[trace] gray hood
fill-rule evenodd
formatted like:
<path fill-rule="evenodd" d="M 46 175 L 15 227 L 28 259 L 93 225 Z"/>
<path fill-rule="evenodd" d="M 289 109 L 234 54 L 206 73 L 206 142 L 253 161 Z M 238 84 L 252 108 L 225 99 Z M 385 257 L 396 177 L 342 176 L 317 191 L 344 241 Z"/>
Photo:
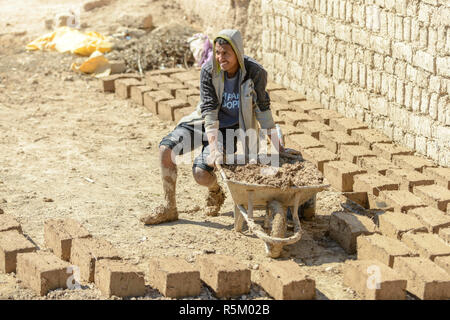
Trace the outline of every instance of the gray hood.
<path fill-rule="evenodd" d="M 244 48 L 243 43 L 242 36 L 239 30 L 226 29 L 221 31 L 220 31 L 213 41 L 213 53 L 215 53 L 215 40 L 218 38 L 222 38 L 228 41 L 231 45 L 238 59 L 239 64 L 241 69 L 241 79 L 245 79 L 246 71 L 244 63 Z M 213 77 L 219 77 L 221 69 L 219 64 L 217 63 L 216 59 L 213 59 Z"/>

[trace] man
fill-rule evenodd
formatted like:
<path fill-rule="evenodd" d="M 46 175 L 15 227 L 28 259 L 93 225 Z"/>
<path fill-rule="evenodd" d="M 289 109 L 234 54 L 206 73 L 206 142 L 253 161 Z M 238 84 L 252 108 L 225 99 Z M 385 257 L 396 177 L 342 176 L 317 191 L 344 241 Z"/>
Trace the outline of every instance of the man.
<path fill-rule="evenodd" d="M 254 59 L 244 56 L 242 36 L 238 30 L 222 30 L 213 41 L 213 58 L 203 65 L 201 72 L 200 87 L 200 96 L 201 100 L 196 111 L 180 120 L 176 128 L 160 141 L 160 161 L 164 195 L 164 202 L 149 213 L 141 217 L 141 221 L 148 225 L 177 220 L 178 216 L 175 193 L 176 189 L 177 169 L 174 161 L 175 155 L 184 153 L 202 145 L 202 153 L 194 160 L 193 169 L 193 176 L 197 183 L 208 188 L 208 196 L 205 210 L 207 215 L 212 216 L 217 215 L 224 201 L 225 195 L 218 183 L 214 170 L 216 161 L 223 159 L 223 151 L 234 153 L 237 140 L 227 141 L 227 130 L 257 130 L 257 121 L 262 129 L 273 129 L 275 126 L 270 108 L 270 99 L 266 91 L 267 73 Z M 272 140 L 276 130 L 270 130 L 269 136 L 277 150 L 282 151 L 277 138 Z M 245 145 L 244 152 L 248 154 L 249 145 Z"/>

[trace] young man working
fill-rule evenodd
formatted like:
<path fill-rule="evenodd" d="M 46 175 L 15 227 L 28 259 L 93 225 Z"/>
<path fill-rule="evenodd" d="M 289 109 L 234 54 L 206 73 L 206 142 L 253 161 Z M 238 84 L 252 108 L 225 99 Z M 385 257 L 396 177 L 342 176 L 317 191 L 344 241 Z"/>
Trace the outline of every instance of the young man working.
<path fill-rule="evenodd" d="M 271 129 L 268 134 L 277 150 L 282 151 L 277 139 L 271 139 L 276 136 L 275 127 L 270 108 L 270 98 L 266 91 L 267 77 L 267 72 L 253 59 L 244 55 L 242 38 L 239 30 L 222 30 L 213 41 L 213 51 L 214 57 L 202 66 L 200 84 L 200 96 L 201 100 L 196 111 L 180 120 L 176 128 L 160 141 L 160 161 L 164 195 L 164 202 L 149 213 L 142 216 L 141 221 L 145 224 L 155 224 L 177 220 L 178 216 L 176 204 L 176 188 L 177 170 L 175 162 L 175 156 L 190 151 L 202 145 L 202 153 L 194 159 L 193 170 L 193 176 L 197 183 L 208 188 L 208 196 L 205 211 L 208 216 L 217 216 L 226 196 L 218 183 L 214 170 L 216 161 L 223 159 L 223 151 L 234 153 L 237 141 L 227 141 L 226 130 L 257 130 L 257 121 L 262 129 Z M 243 152 L 248 155 L 248 145 Z"/>

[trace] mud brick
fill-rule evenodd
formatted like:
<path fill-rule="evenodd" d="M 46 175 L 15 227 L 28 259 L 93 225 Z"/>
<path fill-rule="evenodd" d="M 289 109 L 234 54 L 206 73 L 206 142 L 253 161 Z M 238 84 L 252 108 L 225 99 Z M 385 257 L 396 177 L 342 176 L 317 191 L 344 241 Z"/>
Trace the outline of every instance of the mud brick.
<path fill-rule="evenodd" d="M 115 81 L 119 79 L 133 78 L 140 81 L 142 79 L 140 75 L 138 74 L 134 74 L 131 73 L 127 74 L 120 74 L 112 75 L 102 78 L 102 83 L 103 91 L 106 92 L 113 92 L 114 94 L 116 86 L 115 85 Z"/>
<path fill-rule="evenodd" d="M 291 125 L 296 126 L 301 123 L 308 121 L 312 121 L 314 120 L 305 113 L 297 111 L 285 110 L 280 110 L 278 114 L 278 115 L 281 119 L 285 121 L 286 124 L 290 124 Z"/>
<path fill-rule="evenodd" d="M 308 113 L 313 110 L 323 109 L 323 107 L 320 103 L 313 101 L 296 101 L 291 103 L 291 105 L 295 107 L 295 110 L 309 114 Z"/>
<path fill-rule="evenodd" d="M 146 291 L 145 282 L 145 273 L 137 267 L 119 260 L 107 260 L 101 260 L 96 263 L 95 276 L 95 284 L 100 290 L 104 296 L 109 297 L 113 296 L 122 297 L 131 297 L 144 296 Z"/>
<path fill-rule="evenodd" d="M 143 86 L 132 86 L 130 90 L 130 94 L 131 100 L 140 105 L 143 105 L 144 103 L 143 95 L 144 93 L 157 90 L 155 87 Z"/>
<path fill-rule="evenodd" d="M 340 148 L 340 153 L 339 151 L 340 159 L 343 160 L 348 161 L 353 163 L 356 164 L 360 158 L 369 157 L 376 157 L 376 155 L 370 150 L 365 147 L 358 145 L 342 145 Z"/>
<path fill-rule="evenodd" d="M 401 241 L 382 235 L 375 234 L 367 236 L 361 236 L 357 238 L 357 254 L 358 260 L 377 260 L 390 267 L 394 266 L 396 260 L 400 257 L 414 257 L 418 255 Z"/>
<path fill-rule="evenodd" d="M 358 166 L 354 164 L 347 161 L 331 161 L 324 164 L 324 175 L 333 187 L 338 190 L 342 192 L 353 192 L 354 177 L 355 175 L 367 173 L 367 171 L 362 169 Z"/>
<path fill-rule="evenodd" d="M 373 174 L 370 173 L 358 175 L 354 177 L 354 181 L 353 190 L 359 192 L 367 192 L 376 196 L 378 196 L 380 191 L 387 190 L 398 190 L 399 185 L 392 180 L 384 176 L 377 174 Z"/>
<path fill-rule="evenodd" d="M 148 110 L 154 114 L 158 115 L 158 111 L 159 103 L 163 101 L 174 99 L 174 97 L 165 91 L 157 90 L 158 91 L 153 91 L 144 93 L 144 105 Z"/>
<path fill-rule="evenodd" d="M 17 232 L 22 233 L 22 229 L 20 223 L 10 215 L 0 215 L 0 232 L 8 231 L 12 230 L 16 230 Z"/>
<path fill-rule="evenodd" d="M 342 115 L 338 112 L 334 110 L 326 109 L 316 109 L 308 112 L 308 115 L 315 120 L 323 123 L 327 125 L 329 125 L 331 119 L 343 118 L 343 115 Z"/>
<path fill-rule="evenodd" d="M 178 99 L 184 100 L 188 100 L 189 97 L 195 95 L 199 95 L 199 91 L 194 89 L 184 89 L 180 90 L 177 90 L 175 94 L 175 98 Z"/>
<path fill-rule="evenodd" d="M 332 128 L 320 122 L 316 121 L 309 121 L 305 122 L 301 122 L 295 125 L 297 126 L 301 129 L 307 134 L 319 140 L 319 136 L 322 132 L 327 131 L 332 131 Z"/>
<path fill-rule="evenodd" d="M 388 205 L 393 207 L 395 211 L 403 212 L 407 213 L 409 210 L 417 208 L 426 206 L 421 199 L 416 196 L 412 193 L 408 191 L 404 190 L 400 190 L 396 191 L 382 191 L 378 194 L 381 201 L 385 201 Z"/>
<path fill-rule="evenodd" d="M 343 282 L 345 286 L 350 287 L 354 290 L 365 300 L 404 300 L 406 297 L 406 292 L 407 280 L 391 268 L 380 262 L 375 260 L 347 260 L 344 265 L 343 270 Z M 380 275 L 380 279 L 374 279 L 374 270 Z"/>
<path fill-rule="evenodd" d="M 380 174 L 384 176 L 386 175 L 387 170 L 392 169 L 399 169 L 399 167 L 398 167 L 391 162 L 385 159 L 377 157 L 362 157 L 357 160 L 357 165 L 358 165 L 369 172 L 369 173 Z M 397 181 L 399 181 L 395 179 L 391 179 Z"/>
<path fill-rule="evenodd" d="M 197 106 L 200 101 L 200 95 L 191 95 L 193 96 L 189 96 L 188 99 L 189 104 L 194 107 L 198 107 Z"/>
<path fill-rule="evenodd" d="M 394 268 L 399 274 L 407 278 L 407 291 L 413 294 L 423 300 L 435 300 L 448 299 L 450 296 L 450 279 L 448 274 L 440 267 L 428 259 L 420 257 L 400 257 L 395 260 Z"/>
<path fill-rule="evenodd" d="M 444 270 L 449 274 L 450 274 L 450 256 L 446 256 L 444 257 L 436 257 L 436 260 L 435 258 L 434 263 Z"/>
<path fill-rule="evenodd" d="M 342 195 L 348 200 L 355 203 L 364 208 L 369 208 L 368 196 L 367 192 L 343 192 Z"/>
<path fill-rule="evenodd" d="M 390 143 L 374 143 L 372 146 L 372 151 L 373 149 L 374 153 L 383 158 L 390 161 L 392 160 L 393 156 L 398 155 L 413 155 L 414 153 L 415 152 L 405 147 L 394 145 L 396 144 Z"/>
<path fill-rule="evenodd" d="M 329 232 L 330 237 L 336 241 L 348 254 L 353 254 L 356 252 L 357 244 L 357 238 L 362 235 L 373 235 L 376 231 L 376 227 L 370 218 L 344 211 L 340 211 L 338 212 L 333 212 L 330 217 Z"/>
<path fill-rule="evenodd" d="M 450 202 L 450 190 L 439 185 L 433 184 L 434 185 L 418 186 L 414 186 L 413 193 L 420 197 L 423 201 L 431 206 L 436 208 L 444 212 L 447 212 L 447 207 Z"/>
<path fill-rule="evenodd" d="M 121 60 L 111 60 L 110 59 L 109 64 L 111 71 L 110 75 L 111 74 L 120 74 L 126 71 L 126 65 L 125 61 Z"/>
<path fill-rule="evenodd" d="M 410 155 L 394 155 L 392 160 L 395 164 L 399 166 L 399 167 L 406 168 L 422 172 L 424 168 L 431 167 L 436 167 L 436 165 L 430 160 L 422 158 L 422 157 Z"/>
<path fill-rule="evenodd" d="M 281 85 L 278 84 L 273 82 L 269 81 L 266 86 L 266 91 L 270 93 L 271 92 L 277 90 L 286 90 L 286 88 Z"/>
<path fill-rule="evenodd" d="M 420 220 L 423 225 L 427 227 L 428 231 L 431 233 L 438 233 L 440 229 L 445 228 L 450 226 L 450 216 L 435 208 L 429 206 L 413 209 L 408 211 L 408 215 L 411 215 L 415 217 Z"/>
<path fill-rule="evenodd" d="M 374 143 L 392 143 L 392 140 L 388 137 L 376 129 L 354 129 L 356 130 L 352 130 L 351 134 L 360 144 L 362 146 L 366 148 L 371 150 Z"/>
<path fill-rule="evenodd" d="M 187 88 L 188 87 L 184 85 L 179 83 L 167 83 L 159 86 L 159 89 L 167 92 L 173 96 L 175 97 L 178 90 L 186 90 Z"/>
<path fill-rule="evenodd" d="M 92 237 L 90 238 L 77 238 L 72 240 L 71 257 L 70 262 L 80 267 L 80 277 L 82 281 L 89 282 L 94 282 L 95 273 L 97 262 L 104 259 L 117 260 L 121 260 L 120 256 L 116 249 L 106 240 L 99 238 Z"/>
<path fill-rule="evenodd" d="M 117 96 L 118 97 L 122 99 L 126 99 L 130 98 L 131 91 L 131 87 L 134 86 L 140 86 L 145 85 L 145 83 L 136 79 L 131 78 L 129 79 L 119 79 L 115 81 L 115 86 L 116 90 L 115 92 Z"/>
<path fill-rule="evenodd" d="M 193 80 L 185 81 L 184 84 L 185 85 L 190 89 L 196 90 L 199 94 L 200 84 L 200 83 L 199 79 L 197 79 Z"/>
<path fill-rule="evenodd" d="M 51 249 L 56 256 L 63 260 L 68 261 L 70 260 L 72 243 L 73 239 L 78 238 L 87 238 L 91 237 L 89 231 L 84 228 L 79 222 L 73 219 L 55 219 L 46 221 L 44 225 L 44 234 L 45 244 L 47 248 Z"/>
<path fill-rule="evenodd" d="M 351 118 L 339 118 L 337 119 L 330 119 L 330 127 L 337 131 L 341 131 L 346 133 L 350 135 L 353 130 L 361 129 L 365 129 L 369 128 L 363 123 Z"/>
<path fill-rule="evenodd" d="M 396 169 L 388 169 L 385 174 L 392 179 L 398 182 L 400 186 L 399 190 L 406 190 L 410 192 L 413 192 L 414 187 L 419 186 L 435 184 L 433 183 L 435 182 L 423 174 L 415 170 L 409 169 L 402 169 L 398 168 Z"/>
<path fill-rule="evenodd" d="M 166 75 L 146 75 L 146 84 L 151 87 L 159 87 L 162 85 L 170 83 L 176 83 L 176 81 Z"/>
<path fill-rule="evenodd" d="M 174 110 L 174 122 L 178 123 L 183 117 L 190 114 L 196 110 L 196 107 L 185 107 L 183 108 L 178 108 Z"/>
<path fill-rule="evenodd" d="M 282 126 L 282 132 L 283 136 L 288 136 L 294 134 L 303 134 L 303 131 L 297 127 L 287 124 L 283 125 Z"/>
<path fill-rule="evenodd" d="M 170 121 L 174 121 L 175 117 L 174 112 L 177 109 L 185 108 L 190 106 L 187 102 L 179 99 L 173 99 L 171 100 L 161 101 L 158 107 L 158 117 L 162 120 Z"/>
<path fill-rule="evenodd" d="M 435 168 L 429 167 L 425 167 L 423 173 L 426 175 L 430 177 L 434 180 L 435 180 L 437 184 L 442 186 L 447 189 L 450 190 L 450 168 L 442 167 Z"/>
<path fill-rule="evenodd" d="M 273 115 L 277 115 L 279 116 L 281 111 L 291 111 L 298 112 L 292 105 L 281 103 L 273 102 L 272 100 L 270 109 L 272 110 Z"/>
<path fill-rule="evenodd" d="M 246 294 L 250 291 L 251 279 L 251 273 L 249 269 L 235 258 L 230 256 L 220 255 L 203 255 L 198 257 L 198 265 L 200 269 L 200 276 L 201 280 L 211 287 L 217 297 L 224 298 Z"/>
<path fill-rule="evenodd" d="M 446 227 L 448 228 L 443 228 L 439 229 L 439 233 L 438 234 L 446 243 L 450 245 L 450 227 Z"/>
<path fill-rule="evenodd" d="M 321 143 L 323 143 L 326 148 L 335 153 L 338 154 L 342 145 L 358 145 L 358 143 L 355 138 L 352 137 L 344 132 L 340 131 L 324 131 L 319 135 L 319 139 Z"/>
<path fill-rule="evenodd" d="M 148 71 L 146 74 L 146 76 L 153 76 L 162 75 L 169 76 L 175 73 L 184 72 L 187 70 L 183 68 L 167 68 L 165 69 L 161 69 Z"/>
<path fill-rule="evenodd" d="M 302 94 L 292 90 L 287 89 L 283 90 L 275 90 L 270 92 L 270 97 L 272 101 L 288 104 L 297 101 L 302 101 L 306 100 L 306 97 Z"/>
<path fill-rule="evenodd" d="M 323 148 L 315 148 L 303 149 L 302 154 L 303 158 L 311 162 L 317 167 L 319 171 L 323 173 L 324 171 L 323 169 L 324 163 L 331 161 L 338 160 L 338 156 L 327 149 L 322 147 Z"/>
<path fill-rule="evenodd" d="M 315 298 L 315 280 L 313 279 L 304 272 L 298 264 L 293 261 L 275 261 L 262 264 L 259 269 L 259 278 L 257 282 L 268 294 L 276 300 L 310 300 Z"/>
<path fill-rule="evenodd" d="M 402 241 L 415 252 L 416 252 L 421 256 L 428 259 L 433 260 L 439 256 L 450 256 L 450 246 L 442 238 L 435 234 L 427 233 L 407 233 L 402 236 Z"/>
<path fill-rule="evenodd" d="M 192 296 L 199 296 L 201 289 L 200 272 L 192 265 L 183 259 L 172 257 L 165 257 L 163 258 L 153 258 L 149 260 L 148 276 L 150 285 L 166 297 L 176 298 L 180 298 Z"/>
<path fill-rule="evenodd" d="M 316 139 L 308 135 L 304 134 L 293 134 L 286 137 L 286 141 L 287 147 L 301 151 L 302 151 L 309 148 L 319 148 L 324 146 Z"/>
<path fill-rule="evenodd" d="M 400 240 L 405 233 L 410 231 L 413 232 L 427 232 L 427 228 L 416 218 L 412 216 L 397 212 L 389 212 L 379 216 L 379 229 L 383 235 Z"/>
<path fill-rule="evenodd" d="M 32 252 L 36 251 L 36 247 L 22 234 L 15 230 L 10 230 L 8 231 L 0 232 L 0 271 L 6 273 L 15 272 L 16 270 L 17 254 L 21 253 Z"/>
<path fill-rule="evenodd" d="M 52 254 L 47 252 L 37 251 L 38 252 L 26 253 L 21 253 L 17 255 L 17 278 L 20 279 L 23 285 L 32 289 L 38 294 L 42 296 L 47 294 L 51 290 L 60 289 L 66 289 L 68 280 L 72 274 L 69 263 L 58 258 Z"/>
<path fill-rule="evenodd" d="M 171 75 L 170 77 L 175 80 L 184 84 L 185 84 L 185 82 L 192 80 L 197 80 L 199 83 L 200 79 L 200 72 L 196 70 L 191 70 L 189 71 L 176 73 Z"/>

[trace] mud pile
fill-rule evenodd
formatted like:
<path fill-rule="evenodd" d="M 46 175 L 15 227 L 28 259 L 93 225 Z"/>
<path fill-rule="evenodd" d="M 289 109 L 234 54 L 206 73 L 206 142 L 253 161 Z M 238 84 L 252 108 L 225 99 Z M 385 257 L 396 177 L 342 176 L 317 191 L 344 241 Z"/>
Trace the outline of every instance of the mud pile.
<path fill-rule="evenodd" d="M 318 185 L 323 183 L 323 176 L 319 170 L 309 161 L 298 161 L 282 158 L 281 159 L 280 167 L 275 167 L 267 165 L 257 164 L 235 165 L 223 165 L 224 172 L 228 179 L 241 182 L 255 184 L 266 185 L 283 189 L 287 189 L 294 186 L 299 186 Z"/>
<path fill-rule="evenodd" d="M 188 38 L 198 32 L 188 26 L 175 23 L 171 23 L 157 28 L 152 31 L 141 36 L 126 36 L 122 39 L 117 40 L 113 51 L 107 55 L 108 59 L 113 60 L 124 60 L 126 64 L 127 72 L 136 72 L 157 69 L 177 67 L 177 66 L 189 68 L 193 65 L 195 61 L 189 47 Z"/>

